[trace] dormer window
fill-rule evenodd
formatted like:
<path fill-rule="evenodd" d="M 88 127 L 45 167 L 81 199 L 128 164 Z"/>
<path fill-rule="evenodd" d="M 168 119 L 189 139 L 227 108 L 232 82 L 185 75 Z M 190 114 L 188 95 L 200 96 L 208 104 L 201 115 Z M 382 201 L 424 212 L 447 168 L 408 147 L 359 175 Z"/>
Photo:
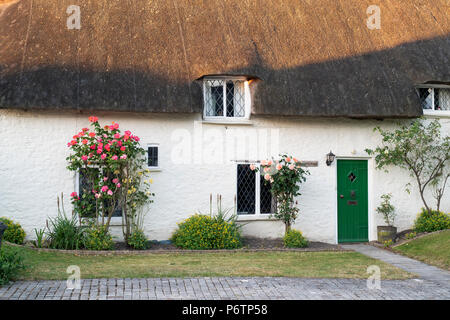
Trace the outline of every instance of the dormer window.
<path fill-rule="evenodd" d="M 245 77 L 205 77 L 203 81 L 204 109 L 203 116 L 205 120 L 231 120 L 248 119 L 250 114 L 250 100 L 249 83 Z"/>
<path fill-rule="evenodd" d="M 418 88 L 419 97 L 424 113 L 436 111 L 438 112 L 443 111 L 450 111 L 450 87 L 444 88 L 447 86 L 433 86 L 427 87 L 423 86 Z"/>

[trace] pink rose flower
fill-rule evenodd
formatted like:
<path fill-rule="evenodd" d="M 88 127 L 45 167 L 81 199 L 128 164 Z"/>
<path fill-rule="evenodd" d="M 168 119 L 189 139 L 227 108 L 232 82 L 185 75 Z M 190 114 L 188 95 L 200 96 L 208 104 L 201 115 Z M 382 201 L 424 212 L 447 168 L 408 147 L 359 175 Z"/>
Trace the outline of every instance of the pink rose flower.
<path fill-rule="evenodd" d="M 90 146 L 90 149 L 94 150 L 95 148 L 96 150 L 96 145 L 94 144 Z"/>
<path fill-rule="evenodd" d="M 113 155 L 112 158 L 112 160 L 118 160 L 118 156 L 117 155 Z"/>
<path fill-rule="evenodd" d="M 82 141 L 83 144 L 87 144 L 88 142 L 88 140 L 84 139 Z"/>
<path fill-rule="evenodd" d="M 127 155 L 125 154 L 121 156 L 120 155 L 120 159 L 127 159 Z"/>
<path fill-rule="evenodd" d="M 104 177 L 103 180 L 105 183 L 108 179 L 108 177 Z"/>
<path fill-rule="evenodd" d="M 102 149 L 98 149 L 97 152 L 97 154 L 100 154 L 104 151 Z"/>
<path fill-rule="evenodd" d="M 113 193 L 110 189 L 109 191 L 108 189 L 107 194 L 111 196 L 112 194 L 113 196 Z"/>
<path fill-rule="evenodd" d="M 98 193 L 96 194 L 95 195 L 95 196 L 97 199 L 101 197 L 101 195 L 102 194 Z"/>
<path fill-rule="evenodd" d="M 116 185 L 117 188 L 120 188 L 121 186 L 120 182 L 119 184 L 118 182 Z"/>
<path fill-rule="evenodd" d="M 253 172 L 256 168 L 254 164 L 250 164 L 250 168 Z"/>
<path fill-rule="evenodd" d="M 117 139 L 121 138 L 120 137 L 120 135 L 121 134 L 118 133 L 114 134 L 114 138 Z"/>
<path fill-rule="evenodd" d="M 108 186 L 104 185 L 106 186 L 102 186 L 101 190 L 102 192 L 106 192 L 108 190 Z"/>
<path fill-rule="evenodd" d="M 106 154 L 102 154 L 101 157 L 102 161 L 103 160 L 108 156 Z"/>
<path fill-rule="evenodd" d="M 282 168 L 282 166 L 279 162 L 276 166 L 277 171 L 278 170 L 281 170 Z"/>
<path fill-rule="evenodd" d="M 83 161 L 87 161 L 88 160 L 88 156 L 84 155 L 82 155 L 81 158 Z"/>
<path fill-rule="evenodd" d="M 73 192 L 69 195 L 72 197 L 77 197 L 77 192 Z"/>
<path fill-rule="evenodd" d="M 138 136 L 134 136 L 134 140 L 137 142 L 141 140 L 140 139 Z"/>
<path fill-rule="evenodd" d="M 121 151 L 125 151 L 126 149 L 125 145 L 124 147 L 123 145 L 120 149 Z"/>
<path fill-rule="evenodd" d="M 267 175 L 264 175 L 264 179 L 268 181 L 272 178 L 271 177 L 269 174 L 265 174 Z"/>
<path fill-rule="evenodd" d="M 291 164 L 287 167 L 291 170 L 293 170 L 295 167 L 295 165 L 293 164 Z"/>
<path fill-rule="evenodd" d="M 116 178 L 111 181 L 115 184 L 117 184 L 119 180 Z"/>

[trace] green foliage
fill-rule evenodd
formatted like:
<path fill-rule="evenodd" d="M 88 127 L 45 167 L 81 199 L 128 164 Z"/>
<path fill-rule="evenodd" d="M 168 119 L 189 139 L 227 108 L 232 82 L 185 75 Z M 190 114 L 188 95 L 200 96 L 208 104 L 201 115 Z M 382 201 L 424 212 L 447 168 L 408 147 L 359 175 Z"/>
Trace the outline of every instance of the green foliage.
<path fill-rule="evenodd" d="M 409 233 L 408 233 L 404 236 L 408 239 L 412 239 L 415 238 L 417 234 L 415 233 L 417 232 L 411 232 Z"/>
<path fill-rule="evenodd" d="M 4 217 L 3 216 L 0 220 L 2 222 L 8 227 L 5 231 L 3 235 L 3 240 L 7 241 L 12 243 L 21 244 L 23 243 L 26 235 L 25 232 L 19 223 L 16 223 L 9 219 Z"/>
<path fill-rule="evenodd" d="M 185 249 L 234 249 L 242 246 L 240 232 L 239 228 L 236 224 L 234 217 L 227 219 L 223 213 L 219 213 L 218 215 L 213 217 L 206 215 L 196 214 L 178 224 L 178 228 L 172 236 L 171 240 L 177 247 Z"/>
<path fill-rule="evenodd" d="M 35 242 L 34 240 L 34 245 L 38 248 L 42 248 L 44 244 L 45 240 L 45 229 L 37 229 L 35 228 L 34 230 L 36 238 Z"/>
<path fill-rule="evenodd" d="M 423 208 L 421 213 L 420 213 L 415 221 L 414 228 L 415 232 L 430 232 L 447 229 L 450 229 L 450 214 L 445 213 L 440 211 L 433 210 L 430 212 Z"/>
<path fill-rule="evenodd" d="M 420 195 L 426 209 L 430 211 L 431 209 L 425 196 L 425 191 L 429 186 L 433 187 L 433 194 L 436 200 L 438 211 L 445 188 L 446 183 L 450 175 L 448 171 L 448 165 L 450 158 L 450 136 L 441 136 L 441 126 L 438 119 L 426 124 L 427 122 L 417 118 L 407 125 L 402 125 L 397 129 L 390 131 L 384 130 L 379 127 L 373 129 L 382 135 L 382 144 L 374 149 L 365 149 L 369 155 L 374 155 L 377 169 L 385 168 L 386 172 L 389 166 L 396 166 L 408 170 L 416 182 L 419 190 Z M 406 190 L 410 192 L 408 184 Z"/>
<path fill-rule="evenodd" d="M 91 250 L 110 250 L 114 249 L 114 243 L 110 234 L 108 230 L 105 226 L 92 224 L 85 229 L 84 245 L 86 249 Z"/>
<path fill-rule="evenodd" d="M 392 199 L 392 194 L 383 194 L 381 197 L 382 201 L 378 207 L 376 209 L 377 213 L 378 213 L 383 216 L 385 223 L 389 226 L 393 226 L 394 221 L 396 216 L 395 208 L 390 202 L 391 197 Z"/>
<path fill-rule="evenodd" d="M 59 213 L 55 218 L 49 218 L 47 238 L 49 242 L 49 247 L 55 249 L 74 250 L 81 249 L 83 244 L 83 232 L 82 228 L 78 225 L 76 217 L 69 218 L 64 214 Z"/>
<path fill-rule="evenodd" d="M 5 284 L 14 279 L 19 271 L 25 268 L 23 261 L 23 257 L 16 248 L 10 247 L 2 246 L 0 253 L 0 285 Z"/>
<path fill-rule="evenodd" d="M 128 245 L 134 249 L 141 250 L 147 249 L 148 247 L 148 239 L 147 239 L 143 230 L 135 230 L 128 238 Z"/>
<path fill-rule="evenodd" d="M 284 244 L 285 247 L 290 248 L 302 248 L 307 247 L 308 243 L 308 242 L 305 237 L 304 237 L 300 231 L 290 229 L 292 230 L 287 231 L 284 236 L 283 238 Z"/>
<path fill-rule="evenodd" d="M 294 198 L 300 195 L 300 184 L 306 181 L 306 175 L 310 175 L 309 171 L 305 170 L 300 166 L 300 162 L 295 158 L 284 154 L 285 155 L 280 155 L 282 159 L 275 161 L 261 161 L 261 173 L 264 177 L 266 184 L 270 184 L 271 192 L 277 203 L 277 207 L 274 216 L 285 224 L 285 228 L 286 232 L 289 231 L 290 227 L 297 217 L 299 213 L 299 209 L 294 202 Z M 259 170 L 253 166 L 252 166 L 252 170 Z"/>
<path fill-rule="evenodd" d="M 393 245 L 393 241 L 390 239 L 385 241 L 384 240 L 383 244 L 385 248 L 387 248 Z"/>

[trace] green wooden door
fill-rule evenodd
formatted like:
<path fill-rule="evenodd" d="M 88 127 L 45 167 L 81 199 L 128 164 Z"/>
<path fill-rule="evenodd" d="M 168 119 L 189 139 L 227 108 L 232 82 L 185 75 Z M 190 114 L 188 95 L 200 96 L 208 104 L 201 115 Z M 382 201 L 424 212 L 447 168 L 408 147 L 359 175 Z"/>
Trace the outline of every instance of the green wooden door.
<path fill-rule="evenodd" d="M 337 160 L 337 186 L 338 208 L 338 242 L 364 242 L 368 241 L 368 172 L 366 160 Z"/>

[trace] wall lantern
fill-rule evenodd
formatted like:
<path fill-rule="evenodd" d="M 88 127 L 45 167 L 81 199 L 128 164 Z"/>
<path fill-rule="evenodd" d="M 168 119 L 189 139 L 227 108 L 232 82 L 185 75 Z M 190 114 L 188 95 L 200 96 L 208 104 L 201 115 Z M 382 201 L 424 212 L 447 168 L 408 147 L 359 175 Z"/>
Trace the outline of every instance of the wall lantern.
<path fill-rule="evenodd" d="M 327 157 L 326 162 L 327 166 L 330 166 L 333 162 L 335 158 L 335 154 L 332 153 L 330 149 L 330 152 L 326 155 Z"/>

